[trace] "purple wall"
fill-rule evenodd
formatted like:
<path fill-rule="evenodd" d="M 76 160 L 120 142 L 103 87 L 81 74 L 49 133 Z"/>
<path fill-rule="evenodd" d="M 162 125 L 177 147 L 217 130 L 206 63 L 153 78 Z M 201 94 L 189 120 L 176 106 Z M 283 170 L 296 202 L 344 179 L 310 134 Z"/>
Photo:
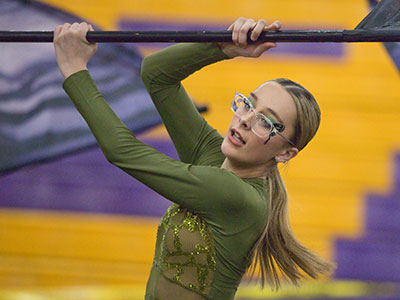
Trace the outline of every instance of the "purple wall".
<path fill-rule="evenodd" d="M 155 216 L 161 216 L 171 203 L 108 162 L 104 157 L 100 149 L 96 146 L 91 149 L 60 159 L 20 169 L 0 177 L 0 206 L 4 207 L 61 210 L 134 215 Z M 172 142 L 168 140 L 143 140 L 160 151 L 172 157 L 177 158 Z"/>
<path fill-rule="evenodd" d="M 337 278 L 365 280 L 372 281 L 381 281 L 400 282 L 400 179 L 400 154 L 393 159 L 395 164 L 394 185 L 393 190 L 387 195 L 367 195 L 365 203 L 366 214 L 365 227 L 365 233 L 361 238 L 353 240 L 345 239 L 338 239 L 335 244 L 336 260 L 338 267 L 335 275 Z"/>

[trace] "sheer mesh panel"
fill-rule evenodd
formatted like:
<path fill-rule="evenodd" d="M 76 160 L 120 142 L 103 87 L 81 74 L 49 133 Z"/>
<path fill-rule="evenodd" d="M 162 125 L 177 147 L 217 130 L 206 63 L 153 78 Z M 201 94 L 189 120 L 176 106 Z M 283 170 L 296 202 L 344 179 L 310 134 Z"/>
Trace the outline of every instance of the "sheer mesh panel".
<path fill-rule="evenodd" d="M 157 280 L 156 288 L 155 292 L 155 296 L 157 300 L 203 300 L 208 299 L 193 291 L 191 291 L 175 283 L 171 282 L 162 276 L 160 276 Z"/>
<path fill-rule="evenodd" d="M 205 222 L 196 215 L 182 208 L 175 204 L 173 204 L 162 218 L 160 225 L 164 229 L 160 247 L 160 254 L 156 259 L 156 263 L 162 274 L 157 280 L 156 289 L 156 297 L 161 300 L 174 299 L 196 300 L 200 299 L 204 300 L 210 289 L 215 269 L 215 255 L 210 234 Z"/>

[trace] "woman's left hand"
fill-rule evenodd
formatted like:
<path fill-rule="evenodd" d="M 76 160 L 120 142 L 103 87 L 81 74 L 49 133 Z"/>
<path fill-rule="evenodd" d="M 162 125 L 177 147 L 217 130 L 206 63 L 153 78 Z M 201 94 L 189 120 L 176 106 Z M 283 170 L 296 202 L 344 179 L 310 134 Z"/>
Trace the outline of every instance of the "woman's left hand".
<path fill-rule="evenodd" d="M 61 72 L 61 73 L 65 79 L 74 73 L 83 70 L 87 70 L 87 63 L 95 53 L 97 50 L 97 44 L 89 43 L 86 39 L 86 35 L 88 31 L 93 31 L 93 27 L 84 22 L 82 23 L 76 23 L 72 24 L 66 23 L 63 25 L 57 26 L 54 31 L 54 44 L 57 62 Z"/>
<path fill-rule="evenodd" d="M 232 31 L 232 42 L 226 43 L 216 43 L 224 53 L 231 58 L 239 56 L 246 57 L 259 57 L 263 53 L 271 48 L 276 47 L 276 43 L 272 42 L 261 42 L 257 41 L 257 40 L 263 31 L 276 31 L 281 29 L 281 24 L 278 20 L 274 22 L 269 25 L 266 24 L 265 20 L 261 19 L 256 22 L 252 19 L 246 19 L 240 16 L 233 24 L 229 26 L 228 31 Z M 249 32 L 251 32 L 250 37 L 253 43 L 248 44 L 247 39 Z"/>

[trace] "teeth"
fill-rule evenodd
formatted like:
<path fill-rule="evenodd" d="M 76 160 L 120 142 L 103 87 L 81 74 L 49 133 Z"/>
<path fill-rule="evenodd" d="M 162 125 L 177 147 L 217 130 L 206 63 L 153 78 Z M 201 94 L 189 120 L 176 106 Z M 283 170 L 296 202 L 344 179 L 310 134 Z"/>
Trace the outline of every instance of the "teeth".
<path fill-rule="evenodd" d="M 245 143 L 241 140 L 241 138 L 236 134 L 238 133 L 234 132 L 233 135 L 234 138 L 239 142 L 243 144 Z"/>

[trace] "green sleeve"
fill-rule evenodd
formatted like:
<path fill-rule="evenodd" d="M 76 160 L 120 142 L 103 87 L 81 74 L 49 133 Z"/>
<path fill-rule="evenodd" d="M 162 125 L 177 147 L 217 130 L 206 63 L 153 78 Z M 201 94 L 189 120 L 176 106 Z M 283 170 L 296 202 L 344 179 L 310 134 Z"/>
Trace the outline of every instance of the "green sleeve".
<path fill-rule="evenodd" d="M 208 124 L 198 112 L 180 82 L 191 74 L 205 66 L 216 62 L 228 58 L 215 44 L 207 43 L 197 44 L 179 44 L 172 46 L 146 57 L 143 61 L 141 75 L 144 83 L 163 121 L 174 144 L 181 161 L 196 164 L 219 166 L 224 158 L 220 150 L 220 146 L 222 142 L 222 138 L 220 134 Z"/>
<path fill-rule="evenodd" d="M 207 218 L 226 212 L 227 207 L 240 209 L 244 205 L 243 200 L 245 195 L 249 188 L 239 177 L 229 171 L 216 167 L 194 165 L 175 160 L 157 151 L 153 148 L 139 141 L 114 113 L 97 88 L 91 78 L 88 71 L 79 71 L 66 79 L 63 87 L 80 113 L 86 121 L 108 161 L 120 168 L 166 198 Z"/>

